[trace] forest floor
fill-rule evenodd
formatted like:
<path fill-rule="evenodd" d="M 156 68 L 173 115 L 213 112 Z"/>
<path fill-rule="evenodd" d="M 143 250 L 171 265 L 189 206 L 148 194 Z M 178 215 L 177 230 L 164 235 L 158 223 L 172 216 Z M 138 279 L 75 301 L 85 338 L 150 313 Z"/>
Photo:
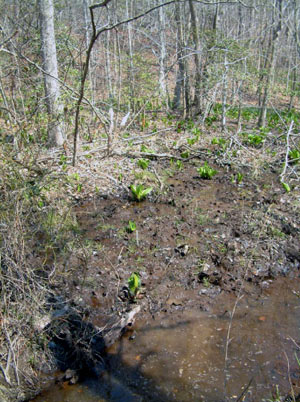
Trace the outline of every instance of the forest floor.
<path fill-rule="evenodd" d="M 189 129 L 177 123 L 176 128 L 163 126 L 147 133 L 126 134 L 114 141 L 108 156 L 105 141 L 80 144 L 76 167 L 70 167 L 71 154 L 59 152 L 40 154 L 37 163 L 58 176 L 68 177 L 61 189 L 55 188 L 48 195 L 59 207 L 60 199 L 68 199 L 74 228 L 73 250 L 52 253 L 51 247 L 39 253 L 41 243 L 45 242 L 44 233 L 37 236 L 35 263 L 43 265 L 44 272 L 48 272 L 53 291 L 86 321 L 96 328 L 105 328 L 111 320 L 140 304 L 143 319 L 154 317 L 156 313 L 171 314 L 175 311 L 186 309 L 208 311 L 216 305 L 220 296 L 226 293 L 238 298 L 245 294 L 258 298 L 279 276 L 294 278 L 299 277 L 300 259 L 300 192 L 297 165 L 288 164 L 285 173 L 292 191 L 287 192 L 280 181 L 287 150 L 279 135 L 271 133 L 257 134 L 260 138 L 257 142 L 249 135 L 234 133 L 235 127 L 224 133 L 216 127 L 202 131 L 194 125 Z M 137 202 L 130 188 L 133 184 L 152 189 L 143 201 Z M 136 297 L 131 297 L 128 280 L 133 273 L 137 273 L 141 281 Z M 210 178 L 201 177 L 201 168 L 205 163 L 217 172 Z"/>
<path fill-rule="evenodd" d="M 300 215 L 299 182 L 295 179 L 292 192 L 286 193 L 280 182 L 284 150 L 275 152 L 274 139 L 255 147 L 237 140 L 238 136 L 204 134 L 192 135 L 188 132 L 164 131 L 159 135 L 150 136 L 145 143 L 139 136 L 134 139 L 142 144 L 135 145 L 133 140 L 129 146 L 119 147 L 116 153 L 103 160 L 82 158 L 75 170 L 83 177 L 74 210 L 82 237 L 85 241 L 85 257 L 73 255 L 68 263 L 70 274 L 67 283 L 68 295 L 75 295 L 76 303 L 91 307 L 91 317 L 99 323 L 102 313 L 104 323 L 109 313 L 126 309 L 131 302 L 126 296 L 126 287 L 131 274 L 136 271 L 141 279 L 142 287 L 138 297 L 147 299 L 146 313 L 153 314 L 157 311 L 191 307 L 205 310 L 218 299 L 218 295 L 223 292 L 249 292 L 257 295 L 278 276 L 297 276 L 300 265 Z M 130 189 L 131 184 L 139 184 L 153 189 L 143 202 L 135 201 Z M 218 172 L 210 179 L 202 179 L 198 170 L 205 162 Z M 140 158 L 147 159 L 149 163 L 146 169 L 142 169 L 139 164 Z M 136 225 L 132 232 L 128 227 L 130 220 Z M 225 146 L 219 142 L 219 138 L 225 138 Z M 78 275 L 78 266 L 83 271 Z"/>
<path fill-rule="evenodd" d="M 61 265 L 65 267 L 62 293 L 84 311 L 91 322 L 99 328 L 106 325 L 110 318 L 129 309 L 133 303 L 143 303 L 143 317 L 163 311 L 170 313 L 174 310 L 189 308 L 207 310 L 218 302 L 219 295 L 226 292 L 240 296 L 245 293 L 257 296 L 279 276 L 298 277 L 300 264 L 300 212 L 299 183 L 296 168 L 290 165 L 289 178 L 293 191 L 286 192 L 280 181 L 286 151 L 275 135 L 269 132 L 257 146 L 242 134 L 222 133 L 217 129 L 209 129 L 204 133 L 194 127 L 190 130 L 180 129 L 160 129 L 157 133 L 128 135 L 105 157 L 106 148 L 100 144 L 81 144 L 76 168 L 67 166 L 58 159 L 57 169 L 66 169 L 70 178 L 69 195 L 74 200 L 73 207 L 80 235 L 81 247 L 68 258 L 62 257 Z M 141 279 L 141 287 L 135 300 L 128 294 L 128 280 L 135 271 Z M 140 184 L 152 190 L 143 201 L 137 203 L 130 189 L 131 184 Z M 217 172 L 211 179 L 202 179 L 198 169 L 206 163 Z M 133 230 L 129 230 L 129 222 L 134 224 Z M 141 164 L 141 160 L 146 160 L 147 166 Z"/>

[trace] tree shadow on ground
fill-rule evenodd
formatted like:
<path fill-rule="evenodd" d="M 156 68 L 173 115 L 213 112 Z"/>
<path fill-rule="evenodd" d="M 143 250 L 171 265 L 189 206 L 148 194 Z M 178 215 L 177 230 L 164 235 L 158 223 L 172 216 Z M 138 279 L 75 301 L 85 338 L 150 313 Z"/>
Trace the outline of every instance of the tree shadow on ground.
<path fill-rule="evenodd" d="M 106 349 L 106 331 L 110 331 L 108 327 L 100 331 L 90 323 L 85 321 L 81 315 L 73 311 L 67 313 L 55 318 L 47 330 L 50 337 L 49 346 L 55 360 L 57 367 L 64 372 L 72 370 L 73 374 L 70 377 L 72 382 L 72 376 L 78 378 L 82 385 L 88 387 L 89 392 L 97 398 L 102 398 L 109 401 L 135 402 L 138 401 L 165 401 L 175 402 L 176 398 L 172 395 L 160 389 L 159 384 L 155 380 L 144 375 L 141 369 L 143 362 L 151 355 L 157 353 L 149 351 L 143 358 L 134 365 L 129 365 L 125 363 L 123 357 L 124 347 L 124 343 L 121 339 L 118 345 L 117 352 L 113 354 L 109 354 Z M 163 326 L 159 326 L 143 329 L 143 331 L 152 330 L 168 330 L 181 326 L 187 326 L 190 321 L 184 321 L 167 327 Z"/>

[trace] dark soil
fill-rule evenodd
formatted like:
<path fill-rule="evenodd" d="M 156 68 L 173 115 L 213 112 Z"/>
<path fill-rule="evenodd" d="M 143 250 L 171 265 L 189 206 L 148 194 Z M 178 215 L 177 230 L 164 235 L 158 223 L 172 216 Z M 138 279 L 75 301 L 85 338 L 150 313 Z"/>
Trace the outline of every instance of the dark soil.
<path fill-rule="evenodd" d="M 131 303 L 126 287 L 128 279 L 133 272 L 138 272 L 142 282 L 142 290 L 134 303 L 143 303 L 144 314 L 154 314 L 159 311 L 171 312 L 175 310 L 188 308 L 209 310 L 222 292 L 240 293 L 245 292 L 259 296 L 263 288 L 267 287 L 277 276 L 298 276 L 300 267 L 299 212 L 284 194 L 276 176 L 269 173 L 261 179 L 252 179 L 245 174 L 245 178 L 241 184 L 232 183 L 232 172 L 216 166 L 218 173 L 212 180 L 204 180 L 199 177 L 193 162 L 186 163 L 184 169 L 171 172 L 167 171 L 167 162 L 155 162 L 151 164 L 162 178 L 168 172 L 162 191 L 139 203 L 132 201 L 126 193 L 119 197 L 101 196 L 80 202 L 75 209 L 82 237 L 86 239 L 86 256 L 81 261 L 76 258 L 69 262 L 70 270 L 81 264 L 81 274 L 67 283 L 67 293 L 86 309 L 89 319 L 97 326 L 105 325 L 108 317 L 127 309 Z M 126 229 L 129 220 L 136 222 L 136 231 L 129 233 Z"/>

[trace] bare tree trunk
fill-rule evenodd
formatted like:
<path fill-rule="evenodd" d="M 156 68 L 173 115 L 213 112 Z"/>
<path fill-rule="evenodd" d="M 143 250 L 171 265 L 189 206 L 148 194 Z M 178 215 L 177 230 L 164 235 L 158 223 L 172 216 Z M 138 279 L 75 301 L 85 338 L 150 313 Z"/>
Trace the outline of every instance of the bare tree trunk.
<path fill-rule="evenodd" d="M 62 105 L 59 100 L 60 90 L 58 79 L 58 69 L 56 51 L 56 47 L 54 27 L 54 13 L 53 0 L 38 0 L 40 16 L 41 44 L 44 74 L 44 81 L 46 100 L 46 104 L 49 118 L 48 131 L 48 139 L 50 144 L 54 146 L 61 146 L 64 142 L 63 127 L 60 120 L 62 113 Z"/>
<path fill-rule="evenodd" d="M 165 27 L 165 12 L 163 7 L 161 7 L 158 11 L 159 15 L 159 19 L 160 39 L 160 51 L 159 64 L 160 68 L 159 71 L 159 84 L 160 92 L 162 100 L 166 100 L 167 96 L 167 91 L 165 75 L 166 75 L 166 70 L 165 66 L 166 58 L 166 48 Z"/>
<path fill-rule="evenodd" d="M 289 103 L 288 110 L 290 111 L 293 107 L 294 100 L 295 96 L 297 80 L 297 61 L 295 56 L 294 58 L 294 64 L 292 68 L 293 68 L 292 73 L 292 78 L 291 91 Z"/>
<path fill-rule="evenodd" d="M 227 54 L 225 49 L 224 62 L 224 70 L 223 79 L 222 98 L 222 131 L 224 131 L 226 127 L 226 113 L 227 109 L 226 104 L 227 100 L 228 80 L 228 67 Z"/>
<path fill-rule="evenodd" d="M 127 25 L 128 35 L 129 58 L 129 89 L 130 95 L 131 107 L 134 111 L 135 113 L 135 105 L 136 101 L 135 94 L 135 76 L 134 72 L 133 51 L 133 44 L 132 29 L 132 25 L 130 21 Z M 131 0 L 129 5 L 129 0 L 126 0 L 126 15 L 128 19 L 130 14 L 130 9 L 132 12 L 132 4 Z"/>
<path fill-rule="evenodd" d="M 182 93 L 185 99 L 185 95 L 186 97 L 185 91 L 185 87 L 184 83 L 185 79 L 185 72 L 184 51 L 183 28 L 182 26 L 181 11 L 180 3 L 176 1 L 175 6 L 175 19 L 177 27 L 177 58 L 178 68 L 176 78 L 176 83 L 174 91 L 173 106 L 174 109 L 178 109 L 181 104 L 181 95 Z"/>
<path fill-rule="evenodd" d="M 191 24 L 192 34 L 194 45 L 194 53 L 195 71 L 196 69 L 195 76 L 195 91 L 194 98 L 195 114 L 201 114 L 201 72 L 200 49 L 200 43 L 198 31 L 198 24 L 194 7 L 193 1 L 189 0 L 189 5 L 191 17 Z"/>
<path fill-rule="evenodd" d="M 282 0 L 275 0 L 274 7 L 278 15 L 277 25 L 273 24 L 271 40 L 271 44 L 269 53 L 267 56 L 267 61 L 266 78 L 261 106 L 260 113 L 258 121 L 258 127 L 264 127 L 266 123 L 267 108 L 271 83 L 271 79 L 274 72 L 275 62 L 275 56 L 279 35 L 281 31 L 282 27 Z"/>
<path fill-rule="evenodd" d="M 88 12 L 89 14 L 89 7 L 90 1 L 88 0 L 83 0 L 84 21 L 85 25 L 85 34 L 86 48 L 88 48 L 90 42 L 89 21 Z M 91 103 L 94 107 L 95 103 L 95 87 L 93 77 L 93 53 L 92 51 L 91 58 L 89 72 L 88 72 L 90 87 L 90 95 Z"/>
<path fill-rule="evenodd" d="M 105 51 L 106 57 L 106 69 L 107 85 L 109 94 L 109 98 L 110 100 L 114 99 L 114 93 L 112 83 L 112 73 L 111 62 L 110 51 L 111 33 L 112 32 L 108 31 L 106 33 L 106 47 Z"/>

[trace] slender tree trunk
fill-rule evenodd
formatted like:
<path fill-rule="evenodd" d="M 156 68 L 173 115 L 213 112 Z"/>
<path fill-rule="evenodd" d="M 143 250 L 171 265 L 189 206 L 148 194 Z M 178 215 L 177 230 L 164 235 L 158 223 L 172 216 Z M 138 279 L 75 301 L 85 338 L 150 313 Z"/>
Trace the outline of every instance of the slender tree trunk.
<path fill-rule="evenodd" d="M 183 33 L 181 17 L 181 10 L 180 3 L 176 1 L 175 6 L 175 20 L 177 28 L 177 58 L 178 68 L 176 76 L 176 83 L 174 91 L 173 106 L 174 110 L 180 108 L 181 102 L 181 97 L 182 93 L 185 97 L 184 89 L 185 71 L 185 66 L 183 56 L 184 56 L 183 43 Z"/>
<path fill-rule="evenodd" d="M 260 113 L 258 121 L 258 127 L 264 127 L 266 123 L 267 108 L 271 83 L 271 79 L 274 72 L 275 63 L 275 59 L 276 49 L 280 32 L 282 28 L 282 0 L 275 0 L 276 6 L 274 3 L 274 8 L 278 15 L 277 25 L 276 27 L 273 19 L 273 26 L 272 31 L 270 51 L 267 57 L 267 67 L 265 72 L 266 74 L 266 78 L 261 105 Z"/>
<path fill-rule="evenodd" d="M 290 111 L 293 107 L 295 95 L 296 90 L 297 78 L 297 61 L 295 56 L 294 59 L 294 63 L 292 73 L 291 72 L 292 76 L 291 93 L 290 98 L 288 110 Z"/>
<path fill-rule="evenodd" d="M 62 114 L 62 105 L 59 100 L 60 90 L 58 79 L 58 69 L 56 51 L 56 47 L 54 27 L 54 13 L 53 0 L 38 0 L 40 16 L 41 45 L 43 64 L 43 68 L 45 71 L 44 78 L 44 82 L 47 110 L 49 118 L 48 131 L 48 139 L 50 144 L 54 146 L 59 146 L 64 143 L 64 139 L 62 122 L 60 121 Z"/>
<path fill-rule="evenodd" d="M 88 17 L 89 11 L 89 7 L 90 1 L 88 0 L 83 0 L 84 21 L 85 25 L 85 34 L 86 48 L 88 48 L 90 41 L 90 35 L 89 28 L 90 30 L 89 19 L 89 15 Z M 92 51 L 90 65 L 88 75 L 90 86 L 90 95 L 91 103 L 94 107 L 95 101 L 95 92 L 94 87 L 95 87 L 94 83 L 93 74 L 93 53 Z"/>
<path fill-rule="evenodd" d="M 131 106 L 135 113 L 135 85 L 134 87 L 135 79 L 134 69 L 133 54 L 133 45 L 132 28 L 132 24 L 130 21 L 127 25 L 128 35 L 129 58 L 129 90 L 130 94 Z M 131 0 L 126 0 L 126 10 L 127 18 L 129 18 L 130 13 L 129 8 L 129 6 L 132 11 L 132 5 Z"/>
<path fill-rule="evenodd" d="M 242 16 L 242 7 L 240 3 L 238 6 L 238 35 L 237 33 L 238 38 L 241 38 L 242 34 L 243 21 Z"/>
<path fill-rule="evenodd" d="M 227 100 L 228 82 L 228 64 L 226 51 L 225 50 L 224 61 L 224 70 L 223 79 L 222 98 L 222 131 L 224 131 L 226 127 L 226 114 L 227 108 L 226 104 Z"/>
<path fill-rule="evenodd" d="M 107 33 L 106 31 L 106 47 L 105 51 L 106 55 L 106 69 L 107 85 L 109 94 L 109 98 L 112 99 L 114 98 L 114 94 L 112 82 L 112 71 L 111 64 L 110 49 L 110 45 L 111 39 L 110 41 L 111 33 L 109 30 Z"/>
<path fill-rule="evenodd" d="M 194 49 L 195 75 L 195 91 L 194 98 L 195 114 L 201 114 L 201 71 L 200 48 L 200 43 L 198 31 L 198 23 L 194 7 L 194 4 L 192 0 L 189 0 L 189 5 L 191 17 L 191 22 L 192 36 L 194 44 Z"/>
<path fill-rule="evenodd" d="M 167 89 L 165 76 L 166 74 L 166 70 L 165 65 L 167 53 L 166 55 L 166 48 L 165 27 L 165 12 L 163 7 L 162 7 L 158 10 L 159 15 L 159 19 L 160 41 L 160 46 L 159 67 L 160 65 L 159 72 L 159 84 L 160 92 L 162 100 L 166 100 L 167 96 Z"/>

